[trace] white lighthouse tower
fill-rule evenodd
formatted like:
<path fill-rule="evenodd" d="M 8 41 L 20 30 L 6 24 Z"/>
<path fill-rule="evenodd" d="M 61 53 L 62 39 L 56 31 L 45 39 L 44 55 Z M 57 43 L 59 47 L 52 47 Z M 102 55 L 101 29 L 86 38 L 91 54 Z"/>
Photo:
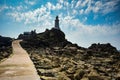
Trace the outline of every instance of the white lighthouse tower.
<path fill-rule="evenodd" d="M 55 23 L 55 24 L 54 28 L 60 30 L 59 25 L 59 21 L 58 16 L 56 16 Z"/>

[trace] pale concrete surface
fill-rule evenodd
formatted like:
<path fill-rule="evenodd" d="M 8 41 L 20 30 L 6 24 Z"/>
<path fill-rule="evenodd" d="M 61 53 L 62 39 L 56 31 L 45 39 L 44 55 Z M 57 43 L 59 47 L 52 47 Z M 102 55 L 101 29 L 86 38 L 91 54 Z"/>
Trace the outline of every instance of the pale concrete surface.
<path fill-rule="evenodd" d="M 15 42 L 14 40 L 12 44 L 13 50 L 13 55 L 6 60 L 0 63 L 0 80 L 40 80 L 40 79 L 37 73 L 33 63 L 29 57 L 28 53 L 21 47 L 19 43 L 21 41 L 19 40 L 15 40 Z"/>

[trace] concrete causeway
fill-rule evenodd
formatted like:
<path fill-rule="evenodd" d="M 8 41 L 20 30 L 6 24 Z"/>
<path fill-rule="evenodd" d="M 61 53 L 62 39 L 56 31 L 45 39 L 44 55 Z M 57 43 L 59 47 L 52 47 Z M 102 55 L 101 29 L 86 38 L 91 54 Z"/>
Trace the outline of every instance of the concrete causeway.
<path fill-rule="evenodd" d="M 16 40 L 12 42 L 13 51 L 13 55 L 4 61 L 0 63 L 0 80 L 40 80 L 40 77 L 38 75 L 34 65 L 27 52 L 23 49 L 19 43 L 20 43 L 20 40 Z"/>

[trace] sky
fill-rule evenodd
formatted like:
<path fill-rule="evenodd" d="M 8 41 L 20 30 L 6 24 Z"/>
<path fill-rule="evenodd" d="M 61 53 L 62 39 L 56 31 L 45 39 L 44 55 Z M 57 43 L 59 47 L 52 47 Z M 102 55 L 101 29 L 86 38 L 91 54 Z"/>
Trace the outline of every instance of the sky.
<path fill-rule="evenodd" d="M 92 43 L 110 43 L 115 47 L 120 50 L 120 0 L 0 0 L 0 35 L 15 38 L 17 38 L 19 34 L 24 32 L 25 31 L 30 31 L 36 29 L 37 33 L 39 33 L 43 32 L 47 29 L 52 29 L 50 28 L 54 27 L 54 21 L 56 16 L 58 15 L 59 16 L 60 24 L 59 22 L 61 30 L 65 33 L 66 37 L 67 40 L 73 42 L 71 43 L 76 43 L 80 46 L 88 48 Z"/>

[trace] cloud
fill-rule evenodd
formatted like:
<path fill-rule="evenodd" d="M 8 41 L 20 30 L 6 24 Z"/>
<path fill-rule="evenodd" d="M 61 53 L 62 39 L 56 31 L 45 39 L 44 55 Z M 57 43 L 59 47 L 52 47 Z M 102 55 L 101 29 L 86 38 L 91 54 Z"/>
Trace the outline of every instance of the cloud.
<path fill-rule="evenodd" d="M 83 7 L 84 7 L 90 2 L 92 1 L 90 0 L 84 0 L 81 5 Z"/>
<path fill-rule="evenodd" d="M 77 13 L 77 10 L 74 9 L 71 14 L 74 15 L 78 14 Z"/>
<path fill-rule="evenodd" d="M 78 12 L 81 14 L 85 13 L 84 12 L 84 10 L 82 9 Z"/>
<path fill-rule="evenodd" d="M 110 12 L 113 12 L 115 9 L 116 11 L 117 5 L 119 2 L 119 0 L 112 0 L 110 1 L 109 1 L 102 5 L 102 8 L 104 8 L 102 11 L 102 13 L 106 14 Z"/>
<path fill-rule="evenodd" d="M 50 12 L 47 11 L 46 7 L 42 6 L 40 7 L 42 8 L 38 8 L 33 11 L 23 12 L 19 12 L 17 11 L 9 13 L 6 14 L 10 16 L 14 19 L 16 20 L 14 21 L 21 22 L 22 22 L 23 20 L 24 24 L 36 24 L 34 23 L 39 24 L 37 23 L 41 22 L 45 20 L 49 20 L 50 18 Z"/>
<path fill-rule="evenodd" d="M 93 19 L 96 20 L 98 17 L 98 15 L 94 15 Z"/>
<path fill-rule="evenodd" d="M 92 11 L 92 7 L 91 2 L 92 4 L 91 0 L 86 2 L 87 6 L 87 7 L 84 12 L 86 14 L 90 13 Z"/>
<path fill-rule="evenodd" d="M 78 0 L 75 7 L 77 9 L 79 9 L 80 14 L 84 14 L 82 13 L 89 14 L 91 12 L 96 13 L 100 13 L 107 14 L 107 13 L 115 11 L 118 7 L 119 1 L 120 0 L 113 0 L 99 1 L 89 0 L 85 0 L 81 1 L 83 0 Z"/>
<path fill-rule="evenodd" d="M 53 5 L 49 2 L 47 2 L 46 6 L 49 10 L 54 9 L 55 9 L 55 6 Z"/>
<path fill-rule="evenodd" d="M 71 8 L 73 9 L 75 6 L 75 1 L 73 0 L 71 2 Z"/>
<path fill-rule="evenodd" d="M 14 6 L 8 6 L 8 9 L 14 11 L 19 11 L 20 12 L 27 9 L 29 7 L 26 6 L 21 5 L 17 6 L 16 7 Z"/>
<path fill-rule="evenodd" d="M 87 21 L 87 17 L 83 17 L 85 18 L 82 20 L 83 23 Z"/>
<path fill-rule="evenodd" d="M 32 5 L 36 4 L 36 0 L 32 1 L 28 0 L 25 0 L 25 3 L 31 5 Z"/>
<path fill-rule="evenodd" d="M 20 5 L 20 6 L 13 7 L 11 6 L 8 8 L 14 11 L 12 11 L 7 13 L 7 15 L 11 17 L 11 18 L 17 22 L 22 22 L 27 25 L 32 24 L 36 24 L 36 25 L 40 24 L 41 26 L 41 24 L 45 25 L 46 24 L 42 23 L 46 21 L 47 24 L 51 25 L 50 22 L 52 23 L 51 20 L 52 19 L 51 16 L 51 10 L 55 10 L 53 11 L 62 9 L 63 6 L 59 3 L 56 3 L 55 5 L 50 2 L 48 2 L 45 4 L 40 6 L 42 7 L 38 8 L 37 8 L 31 11 L 23 11 L 22 12 L 23 6 Z"/>
<path fill-rule="evenodd" d="M 76 3 L 75 9 L 76 7 L 77 9 L 80 5 L 82 1 L 80 0 Z"/>
<path fill-rule="evenodd" d="M 93 12 L 97 13 L 101 8 L 102 6 L 102 2 L 101 1 L 97 1 L 96 3 L 95 1 L 95 6 L 93 8 Z"/>
<path fill-rule="evenodd" d="M 116 29 L 111 28 L 113 27 L 108 27 L 107 25 L 107 27 L 103 25 L 101 25 L 105 27 L 96 26 L 92 26 L 83 24 L 86 20 L 87 22 L 87 17 L 84 17 L 83 21 L 81 23 L 80 20 L 75 18 L 75 15 L 77 15 L 77 13 L 83 14 L 86 13 L 86 14 L 90 12 L 91 11 L 95 12 L 96 13 L 101 11 L 102 13 L 106 13 L 110 11 L 111 10 L 106 11 L 107 8 L 108 10 L 109 5 L 112 5 L 113 8 L 117 3 L 118 0 L 114 1 L 109 1 L 105 3 L 104 3 L 100 1 L 95 1 L 97 2 L 90 0 L 81 1 L 79 0 L 80 1 L 76 2 L 76 6 L 75 7 L 82 6 L 83 7 L 87 5 L 87 7 L 84 11 L 84 9 L 76 10 L 74 10 L 74 8 L 68 13 L 71 15 L 64 15 L 64 13 L 61 17 L 60 15 L 62 21 L 61 22 L 63 26 L 69 24 L 69 27 L 70 25 L 72 29 L 77 29 L 82 28 L 84 32 L 85 31 L 90 34 L 94 34 L 99 32 L 99 33 L 103 34 L 103 33 L 107 34 L 106 30 L 107 31 L 109 29 L 113 31 L 114 29 L 117 33 Z M 55 4 L 50 3 L 52 2 L 48 2 L 40 7 L 41 8 L 37 8 L 32 11 L 23 12 L 17 11 L 15 11 L 7 13 L 7 15 L 11 16 L 11 17 L 16 20 L 15 21 L 19 22 L 23 21 L 25 25 L 26 24 L 43 24 L 43 22 L 46 21 L 44 24 L 45 26 L 45 23 L 49 25 L 51 25 L 54 23 L 50 20 L 54 20 L 54 18 L 52 18 L 51 10 L 58 10 L 63 8 L 64 7 L 71 6 L 69 5 L 71 4 L 66 1 L 62 1 L 62 0 Z M 14 8 L 10 6 L 10 8 L 14 10 L 15 9 L 19 10 L 23 9 L 23 6 L 18 6 Z M 94 19 L 95 19 L 99 16 L 96 15 L 95 17 L 94 15 Z M 74 3 L 75 5 L 75 2 L 72 2 L 72 4 Z M 109 30 L 108 32 L 109 34 L 112 33 L 112 32 L 109 33 Z M 5 6 L 5 8 L 9 8 L 7 7 Z M 94 5 L 91 4 L 95 3 L 94 4 Z M 102 8 L 103 10 L 100 9 Z M 98 31 L 96 32 L 93 31 Z M 81 2 L 81 5 L 80 4 Z M 61 13 L 62 15 L 62 12 Z M 63 21 L 65 22 L 62 22 Z M 101 31 L 103 32 L 100 32 Z"/>
<path fill-rule="evenodd" d="M 62 5 L 58 3 L 56 5 L 56 9 L 61 9 L 62 7 Z"/>
<path fill-rule="evenodd" d="M 119 35 L 120 33 L 120 23 L 115 23 L 112 25 L 104 25 L 106 24 L 100 25 L 89 25 L 84 23 L 90 19 L 85 15 L 87 14 L 87 15 L 92 12 L 93 14 L 94 12 L 94 20 L 100 16 L 96 14 L 99 13 L 106 14 L 113 11 L 117 8 L 118 0 L 112 0 L 104 2 L 100 1 L 86 0 L 80 1 L 82 0 L 75 1 L 73 0 L 71 3 L 67 1 L 65 1 L 61 0 L 57 2 L 59 3 L 53 4 L 52 2 L 48 2 L 35 9 L 28 11 L 22 11 L 24 8 L 24 6 L 15 6 L 17 7 L 9 6 L 5 6 L 2 8 L 0 8 L 0 10 L 8 9 L 8 8 L 12 10 L 12 11 L 7 13 L 7 15 L 11 17 L 15 22 L 23 22 L 25 25 L 30 26 L 34 26 L 37 30 L 38 28 L 38 32 L 40 32 L 46 29 L 47 28 L 51 28 L 55 25 L 54 24 L 55 15 L 57 15 L 51 12 L 57 11 L 55 12 L 59 11 L 60 25 L 61 29 L 65 32 L 66 36 L 66 38 L 72 42 L 78 43 L 78 44 L 83 46 L 85 47 L 94 42 L 110 42 L 114 44 L 118 44 L 119 41 L 118 40 L 120 37 L 118 38 L 114 37 L 115 35 Z M 112 40 L 114 40 L 118 41 L 118 42 L 112 42 Z M 82 15 L 82 18 L 79 17 L 81 17 Z M 83 16 L 84 14 L 85 16 Z"/>
<path fill-rule="evenodd" d="M 4 5 L 2 6 L 0 6 L 0 12 L 1 12 L 9 8 L 8 6 Z"/>
<path fill-rule="evenodd" d="M 80 45 L 80 46 L 87 47 L 91 45 L 89 44 L 96 43 L 100 43 L 98 42 L 102 43 L 105 42 L 103 43 L 108 43 L 108 42 L 117 47 L 118 47 L 120 46 L 120 45 L 118 46 L 119 42 L 120 44 L 119 38 L 120 40 L 120 37 L 116 37 L 115 35 L 120 35 L 120 23 L 115 24 L 111 25 L 88 25 L 81 22 L 80 21 L 79 19 L 76 19 L 70 16 L 64 16 L 66 17 L 61 16 L 59 16 L 63 18 L 62 19 L 61 26 L 60 26 L 65 33 L 66 35 L 67 33 L 66 38 L 69 40 L 74 43 L 76 43 Z"/>
<path fill-rule="evenodd" d="M 63 3 L 65 1 L 63 0 L 59 0 L 59 3 Z"/>
<path fill-rule="evenodd" d="M 46 7 L 47 8 L 50 10 L 58 10 L 62 8 L 62 5 L 59 3 L 58 3 L 55 5 L 51 4 L 53 3 L 47 2 Z"/>
<path fill-rule="evenodd" d="M 40 6 L 42 7 L 38 8 L 37 8 L 31 11 L 24 12 L 23 10 L 26 10 L 28 7 L 24 5 L 25 6 L 20 5 L 15 7 L 11 6 L 5 6 L 0 8 L 0 11 L 4 9 L 7 9 L 8 8 L 12 10 L 13 12 L 6 13 L 10 16 L 14 16 L 12 17 L 17 21 L 24 21 L 25 25 L 26 24 L 32 23 L 33 20 L 33 23 L 40 21 L 41 21 L 40 17 L 42 16 L 40 15 L 49 14 L 47 13 L 51 14 L 51 11 L 56 11 L 60 12 L 62 10 L 64 13 L 64 15 L 70 15 L 75 17 L 79 15 L 79 16 L 84 14 L 85 15 L 90 13 L 91 12 L 95 13 L 93 14 L 96 15 L 98 13 L 106 14 L 115 10 L 118 7 L 116 6 L 118 3 L 117 4 L 118 0 L 112 0 L 104 2 L 102 1 L 100 1 L 86 0 L 80 1 L 82 0 L 74 1 L 75 0 L 71 1 L 71 3 L 67 1 L 60 0 L 60 1 L 57 2 L 59 3 L 54 4 L 50 2 L 48 2 L 45 4 Z M 30 4 L 33 2 L 26 0 L 25 2 L 28 4 Z M 100 16 L 95 16 L 94 17 L 93 16 L 94 20 L 98 17 Z M 32 3 L 36 3 L 36 1 L 35 1 Z"/>
<path fill-rule="evenodd" d="M 6 10 L 5 14 L 9 13 L 10 11 L 12 13 L 13 11 L 13 13 L 18 11 L 19 12 L 25 11 L 25 10 L 29 8 L 25 5 L 12 6 L 11 5 L 7 6 L 9 5 L 1 5 L 0 10 L 1 13 L 3 10 L 3 13 L 5 9 Z"/>
<path fill-rule="evenodd" d="M 90 2 L 92 1 L 90 0 L 78 0 L 78 2 L 76 4 L 75 8 L 84 7 Z"/>
<path fill-rule="evenodd" d="M 70 25 L 71 26 L 81 33 L 89 34 L 93 35 L 93 34 L 97 36 L 100 35 L 104 35 L 105 36 L 110 35 L 114 35 L 118 33 L 120 33 L 120 26 L 119 28 L 120 24 L 120 23 L 116 24 L 109 26 L 111 25 L 87 25 L 79 21 L 79 19 L 75 19 L 70 16 L 66 16 L 66 18 L 65 16 L 62 22 L 63 26 L 62 24 L 63 27 L 64 25 L 67 26 L 67 25 L 64 24 L 69 24 L 68 29 Z M 85 17 L 85 20 L 87 20 L 87 17 Z"/>
<path fill-rule="evenodd" d="M 114 11 L 118 8 L 117 5 L 119 2 L 119 0 L 112 0 L 105 2 L 101 1 L 93 2 L 95 3 L 95 7 L 94 5 L 92 10 L 94 11 L 92 12 L 98 13 L 96 12 L 106 14 Z"/>

